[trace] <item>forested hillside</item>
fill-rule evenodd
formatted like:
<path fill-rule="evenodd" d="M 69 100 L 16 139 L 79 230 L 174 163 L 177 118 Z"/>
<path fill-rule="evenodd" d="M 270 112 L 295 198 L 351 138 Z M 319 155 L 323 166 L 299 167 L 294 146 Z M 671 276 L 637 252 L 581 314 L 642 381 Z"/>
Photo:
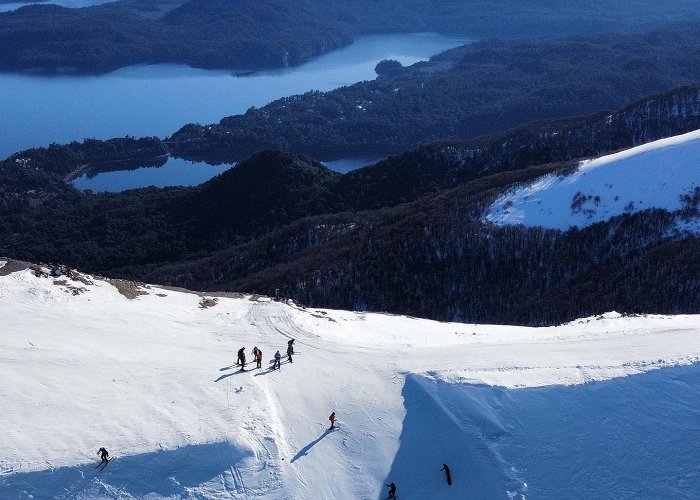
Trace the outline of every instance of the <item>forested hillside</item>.
<path fill-rule="evenodd" d="M 696 129 L 700 118 L 700 88 L 686 86 L 668 94 L 652 96 L 616 112 L 524 126 L 504 134 L 467 141 L 436 143 L 342 176 L 310 158 L 279 151 L 262 152 L 197 188 L 144 189 L 115 194 L 81 193 L 62 181 L 73 161 L 88 162 L 94 156 L 159 152 L 163 145 L 158 139 L 97 141 L 26 151 L 0 163 L 3 175 L 0 230 L 0 253 L 35 261 L 57 261 L 99 273 L 197 288 L 270 293 L 275 288 L 303 303 L 335 307 L 379 309 L 417 314 L 439 319 L 549 323 L 615 308 L 624 311 L 697 312 L 698 239 L 674 231 L 678 222 L 697 215 L 697 204 L 692 197 L 677 215 L 659 210 L 626 215 L 585 229 L 562 233 L 554 230 L 489 227 L 480 221 L 483 210 L 502 190 L 550 172 L 566 173 L 577 160 Z M 621 269 L 634 270 L 634 278 L 620 284 L 617 277 Z"/>
<path fill-rule="evenodd" d="M 624 0 L 614 3 L 598 0 L 557 2 L 507 0 L 502 2 L 474 0 L 401 1 L 397 0 L 300 0 L 293 2 L 282 0 L 190 0 L 186 2 L 169 1 L 124 0 L 80 9 L 69 9 L 51 5 L 34 5 L 0 15 L 0 68 L 7 70 L 43 69 L 49 71 L 71 69 L 93 73 L 106 72 L 123 66 L 144 63 L 183 63 L 198 67 L 249 69 L 279 67 L 298 64 L 312 57 L 349 43 L 357 35 L 371 33 L 429 31 L 464 34 L 476 37 L 503 37 L 642 30 L 653 24 L 699 18 L 700 8 L 693 0 L 677 0 L 671 9 L 657 2 Z"/>
<path fill-rule="evenodd" d="M 559 118 L 618 108 L 647 95 L 700 81 L 700 31 L 696 26 L 684 25 L 643 35 L 617 35 L 522 42 L 487 41 L 457 49 L 404 69 L 397 74 L 327 92 L 312 92 L 279 100 L 260 108 L 252 108 L 242 115 L 226 117 L 218 125 L 186 125 L 168 140 L 172 149 L 185 156 L 223 162 L 238 160 L 262 149 L 273 147 L 311 155 L 325 160 L 374 154 L 381 155 L 401 152 L 427 142 L 445 139 L 462 139 L 503 131 L 533 120 Z"/>

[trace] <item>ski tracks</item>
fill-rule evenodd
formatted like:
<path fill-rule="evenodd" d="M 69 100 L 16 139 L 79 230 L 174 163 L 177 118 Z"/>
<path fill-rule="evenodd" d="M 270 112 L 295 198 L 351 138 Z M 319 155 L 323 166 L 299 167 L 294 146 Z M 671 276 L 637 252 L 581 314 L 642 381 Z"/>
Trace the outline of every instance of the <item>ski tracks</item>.
<path fill-rule="evenodd" d="M 255 452 L 256 475 L 260 478 L 258 483 L 254 489 L 246 488 L 240 471 L 232 467 L 232 477 L 238 493 L 244 492 L 248 497 L 255 496 L 265 496 L 275 491 L 281 490 L 284 484 L 289 482 L 284 478 L 285 471 L 283 467 L 285 457 L 291 456 L 291 448 L 287 437 L 284 431 L 286 425 L 281 421 L 276 399 L 268 386 L 267 381 L 253 375 L 251 379 L 258 390 L 263 394 L 264 404 L 260 404 L 258 417 L 249 419 L 243 426 L 247 433 L 247 439 Z"/>
<path fill-rule="evenodd" d="M 298 344 L 309 345 L 301 339 L 315 339 L 319 337 L 300 327 L 295 321 L 288 306 L 277 303 L 256 303 L 250 309 L 248 315 L 248 319 L 252 325 L 257 326 L 264 335 L 274 336 L 279 334 L 289 339 L 295 338 Z"/>

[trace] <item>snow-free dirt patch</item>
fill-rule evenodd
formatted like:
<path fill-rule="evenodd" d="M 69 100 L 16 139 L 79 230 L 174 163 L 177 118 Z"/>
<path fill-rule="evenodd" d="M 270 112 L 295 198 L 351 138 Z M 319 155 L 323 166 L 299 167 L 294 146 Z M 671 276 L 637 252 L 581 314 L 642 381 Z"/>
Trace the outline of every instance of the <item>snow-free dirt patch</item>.
<path fill-rule="evenodd" d="M 116 279 L 107 279 L 106 281 L 113 285 L 119 292 L 122 295 L 128 299 L 132 300 L 142 295 L 146 295 L 149 293 L 142 289 L 142 285 L 132 281 Z"/>
<path fill-rule="evenodd" d="M 0 259 L 0 263 L 5 263 L 0 266 L 0 276 L 6 276 L 12 273 L 28 269 L 34 266 L 27 262 L 20 261 L 11 259 Z"/>

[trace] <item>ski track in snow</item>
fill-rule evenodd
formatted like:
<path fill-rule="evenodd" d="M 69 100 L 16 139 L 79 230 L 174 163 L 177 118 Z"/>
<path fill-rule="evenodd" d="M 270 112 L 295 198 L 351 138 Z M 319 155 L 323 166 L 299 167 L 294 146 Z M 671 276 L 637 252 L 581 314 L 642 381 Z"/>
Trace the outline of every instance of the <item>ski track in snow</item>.
<path fill-rule="evenodd" d="M 694 378 L 700 357 L 700 316 L 622 316 L 614 312 L 549 328 L 443 323 L 400 316 L 302 308 L 266 300 L 220 298 L 216 306 L 202 309 L 197 295 L 152 287 L 136 299 L 126 299 L 111 285 L 95 278 L 81 295 L 25 270 L 0 277 L 0 369 L 4 432 L 0 440 L 0 498 L 140 498 L 385 499 L 387 482 L 396 481 L 400 498 L 545 498 L 582 497 L 616 490 L 615 498 L 637 498 L 666 485 L 676 498 L 692 498 L 700 488 L 698 473 L 684 472 L 700 454 L 700 393 L 682 380 Z M 673 455 L 659 451 L 666 462 L 651 471 L 633 461 L 617 478 L 604 470 L 615 470 L 589 455 L 565 454 L 566 444 L 582 431 L 592 444 L 601 435 L 635 455 L 635 440 L 655 426 L 664 431 L 649 440 L 659 448 L 676 433 L 685 432 L 689 438 L 673 443 L 690 461 L 674 463 Z M 239 347 L 261 347 L 266 362 L 278 348 L 283 355 L 291 337 L 299 354 L 276 371 L 250 363 L 240 372 L 234 362 Z M 101 473 L 94 470 L 100 445 L 119 457 Z M 655 395 L 649 387 L 660 387 L 663 408 L 647 407 L 632 394 Z M 454 485 L 447 490 L 440 468 L 445 460 L 453 470 Z M 586 482 L 586 475 L 601 475 L 601 491 Z M 339 429 L 327 431 L 330 411 L 337 413 Z M 565 413 L 571 406 L 590 416 Z M 617 416 L 612 422 L 596 405 Z M 685 402 L 674 390 L 689 394 Z M 675 428 L 671 414 L 681 415 Z M 561 434 L 548 437 L 550 427 Z M 567 415 L 562 422 L 551 414 Z"/>

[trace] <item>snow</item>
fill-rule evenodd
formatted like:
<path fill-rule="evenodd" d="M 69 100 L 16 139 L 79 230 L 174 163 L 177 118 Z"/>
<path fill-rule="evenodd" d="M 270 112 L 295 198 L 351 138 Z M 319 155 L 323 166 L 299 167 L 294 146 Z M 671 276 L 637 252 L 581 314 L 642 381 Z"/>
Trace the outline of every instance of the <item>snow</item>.
<path fill-rule="evenodd" d="M 522 224 L 526 226 L 539 226 L 564 230 L 574 226 L 583 227 L 626 213 L 631 213 L 650 208 L 660 208 L 672 211 L 682 208 L 681 196 L 688 194 L 700 185 L 700 129 L 683 135 L 667 138 L 592 160 L 581 162 L 576 171 L 570 175 L 548 175 L 503 195 L 487 210 L 484 219 L 498 225 Z M 698 225 L 684 225 L 685 230 L 695 231 Z"/>
<path fill-rule="evenodd" d="M 108 282 L 88 276 L 86 282 L 38 277 L 27 270 L 0 276 L 0 367 L 3 432 L 0 436 L 0 498 L 140 498 L 385 499 L 388 481 L 396 482 L 401 500 L 433 498 L 695 498 L 700 490 L 700 316 L 624 316 L 613 312 L 550 328 L 443 323 L 402 316 L 301 308 L 259 297 L 219 297 L 213 306 L 202 308 L 200 295 L 150 286 L 141 287 L 145 294 L 129 300 Z M 235 365 L 236 351 L 243 345 L 249 355 L 255 345 L 264 351 L 263 369 L 240 372 Z M 285 353 L 287 340 L 293 337 L 298 355 L 275 372 L 266 368 L 275 350 Z M 102 473 L 94 469 L 100 445 L 117 457 Z M 455 483 L 448 488 L 440 469 L 447 462 Z M 340 428 L 329 433 L 327 416 L 335 410 Z"/>

